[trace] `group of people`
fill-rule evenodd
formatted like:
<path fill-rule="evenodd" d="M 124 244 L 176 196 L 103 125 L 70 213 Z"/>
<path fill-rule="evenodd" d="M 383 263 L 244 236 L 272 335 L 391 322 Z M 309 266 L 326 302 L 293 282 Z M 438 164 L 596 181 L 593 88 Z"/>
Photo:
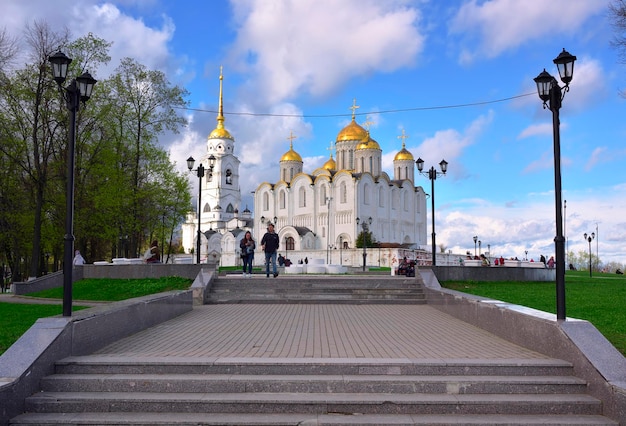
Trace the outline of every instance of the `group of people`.
<path fill-rule="evenodd" d="M 274 279 L 279 275 L 277 267 L 277 254 L 280 244 L 278 235 L 274 229 L 274 224 L 270 223 L 268 226 L 267 231 L 261 239 L 261 249 L 264 251 L 265 257 L 266 278 L 270 276 L 270 264 L 272 271 Z M 254 252 L 256 248 L 256 243 L 253 238 L 250 231 L 246 231 L 244 238 L 240 241 L 241 256 L 243 263 L 243 271 L 244 277 L 251 277 L 252 273 L 252 268 L 254 257 Z M 282 262 L 285 262 L 284 257 Z"/>

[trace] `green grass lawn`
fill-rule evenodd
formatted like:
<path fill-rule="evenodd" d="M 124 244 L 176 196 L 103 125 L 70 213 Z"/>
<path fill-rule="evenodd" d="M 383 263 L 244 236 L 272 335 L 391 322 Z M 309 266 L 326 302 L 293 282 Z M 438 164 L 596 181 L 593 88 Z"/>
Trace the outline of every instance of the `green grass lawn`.
<path fill-rule="evenodd" d="M 4 353 L 12 344 L 16 341 L 40 318 L 58 315 L 62 314 L 62 305 L 17 304 L 13 303 L 0 303 L 0 309 L 2 321 L 2 327 L 0 327 L 0 354 Z M 73 311 L 83 309 L 86 307 L 74 306 Z"/>
<path fill-rule="evenodd" d="M 566 313 L 567 317 L 589 320 L 621 353 L 626 355 L 626 278 L 622 275 L 596 273 L 590 278 L 588 272 L 576 271 L 566 271 Z M 547 312 L 556 313 L 556 289 L 555 282 L 446 282 L 440 283 L 443 287 L 533 308 Z"/>
<path fill-rule="evenodd" d="M 155 279 L 87 279 L 75 282 L 73 286 L 73 301 L 81 300 L 100 301 L 117 301 L 172 290 L 187 290 L 190 286 L 193 280 L 177 277 L 166 277 Z M 9 303 L 0 303 L 0 310 L 2 321 L 2 327 L 0 327 L 0 355 L 4 352 L 40 318 L 48 317 L 62 314 L 62 305 L 23 304 Z M 63 288 L 57 288 L 28 294 L 28 296 L 47 298 L 62 299 Z M 85 307 L 73 306 L 73 310 L 85 309 Z"/>
<path fill-rule="evenodd" d="M 78 281 L 73 284 L 73 300 L 116 301 L 167 291 L 176 290 L 187 290 L 193 281 L 189 279 L 178 277 L 164 277 L 160 278 L 134 279 L 86 279 Z M 63 299 L 63 287 L 51 289 L 32 293 L 27 296 Z"/>

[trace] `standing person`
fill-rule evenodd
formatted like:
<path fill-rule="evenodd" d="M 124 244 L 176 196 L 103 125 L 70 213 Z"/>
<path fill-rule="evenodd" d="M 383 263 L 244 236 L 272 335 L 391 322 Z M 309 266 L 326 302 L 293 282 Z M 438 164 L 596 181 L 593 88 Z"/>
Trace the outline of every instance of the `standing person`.
<path fill-rule="evenodd" d="M 85 260 L 81 254 L 79 250 L 75 250 L 75 255 L 73 261 L 73 265 L 83 265 L 85 264 Z"/>
<path fill-rule="evenodd" d="M 154 240 L 151 245 L 151 246 L 149 250 L 149 256 L 147 256 L 146 261 L 148 263 L 160 263 L 161 259 L 161 255 L 157 240 Z"/>
<path fill-rule="evenodd" d="M 276 262 L 277 258 L 277 251 L 279 247 L 279 239 L 278 235 L 274 231 L 274 225 L 270 223 L 265 234 L 262 238 L 261 242 L 261 246 L 265 253 L 266 277 L 270 278 L 269 277 L 270 271 L 270 260 L 273 268 L 273 276 L 276 278 L 278 274 Z"/>
<path fill-rule="evenodd" d="M 246 231 L 243 239 L 241 240 L 240 245 L 241 252 L 243 263 L 243 273 L 244 277 L 250 278 L 251 277 L 253 258 L 254 260 L 254 251 L 256 247 L 256 244 L 251 235 L 251 231 Z"/>

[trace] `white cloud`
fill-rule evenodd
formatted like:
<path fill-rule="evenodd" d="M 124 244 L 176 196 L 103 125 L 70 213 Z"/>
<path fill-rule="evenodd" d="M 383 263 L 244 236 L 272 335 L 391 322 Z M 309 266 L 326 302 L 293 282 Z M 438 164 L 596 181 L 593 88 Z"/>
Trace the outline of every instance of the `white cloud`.
<path fill-rule="evenodd" d="M 240 25 L 233 53 L 241 67 L 251 67 L 249 74 L 254 76 L 254 81 L 250 82 L 269 104 L 292 98 L 302 91 L 317 96 L 327 95 L 354 76 L 362 76 L 372 72 L 389 72 L 414 64 L 416 56 L 423 50 L 424 36 L 415 28 L 420 16 L 416 9 L 405 6 L 404 1 L 348 0 L 338 2 L 331 0 L 305 0 L 270 2 L 263 0 L 246 1 L 234 0 L 235 14 Z"/>
<path fill-rule="evenodd" d="M 535 124 L 529 126 L 525 129 L 517 136 L 517 140 L 519 140 L 530 137 L 539 135 L 543 136 L 547 135 L 551 135 L 553 131 L 553 127 L 552 123 L 542 123 L 540 124 Z"/>
<path fill-rule="evenodd" d="M 465 63 L 473 61 L 478 57 L 495 57 L 507 50 L 515 48 L 528 42 L 554 36 L 561 33 L 572 34 L 589 17 L 605 10 L 607 1 L 589 0 L 560 0 L 540 1 L 492 0 L 480 2 L 476 0 L 469 0 L 462 5 L 450 24 L 449 30 L 451 34 L 461 34 L 463 46 L 459 61 Z"/>

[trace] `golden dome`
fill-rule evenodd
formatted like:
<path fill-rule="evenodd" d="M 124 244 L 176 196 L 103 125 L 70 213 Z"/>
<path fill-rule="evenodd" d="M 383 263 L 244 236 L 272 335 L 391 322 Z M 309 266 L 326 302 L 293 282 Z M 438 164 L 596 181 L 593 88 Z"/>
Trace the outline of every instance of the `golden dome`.
<path fill-rule="evenodd" d="M 293 146 L 291 144 L 290 146 L 290 150 L 285 153 L 281 158 L 280 161 L 292 161 L 303 162 L 302 158 L 297 152 L 293 150 Z"/>
<path fill-rule="evenodd" d="M 394 158 L 394 162 L 395 161 L 407 160 L 414 161 L 414 157 L 410 151 L 409 151 L 405 148 L 405 144 L 403 143 L 402 149 L 398 152 Z"/>
<path fill-rule="evenodd" d="M 367 134 L 365 138 L 356 146 L 355 150 L 376 149 L 381 150 L 380 145 L 373 139 Z"/>
<path fill-rule="evenodd" d="M 234 139 L 228 131 L 224 128 L 222 123 L 218 123 L 218 127 L 213 130 L 208 137 L 208 139 L 229 139 L 233 140 Z M 219 125 L 222 124 L 222 126 Z"/>
<path fill-rule="evenodd" d="M 353 117 L 351 122 L 339 132 L 336 140 L 337 142 L 355 140 L 362 140 L 368 137 L 367 131 L 357 123 Z"/>
<path fill-rule="evenodd" d="M 331 154 L 329 159 L 322 167 L 322 168 L 330 171 L 331 170 L 336 170 L 336 163 Z"/>

